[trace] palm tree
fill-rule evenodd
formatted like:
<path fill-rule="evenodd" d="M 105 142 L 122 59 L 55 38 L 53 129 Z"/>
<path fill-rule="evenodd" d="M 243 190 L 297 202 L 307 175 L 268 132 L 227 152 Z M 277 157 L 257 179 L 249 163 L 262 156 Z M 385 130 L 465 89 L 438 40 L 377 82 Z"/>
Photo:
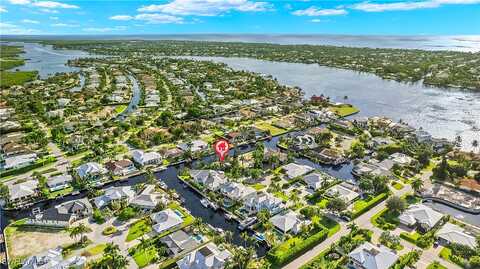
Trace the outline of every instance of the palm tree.
<path fill-rule="evenodd" d="M 84 224 L 82 223 L 81 222 L 78 226 L 72 227 L 69 230 L 69 236 L 76 239 L 79 235 L 80 236 L 80 240 L 82 240 L 85 233 L 88 233 L 92 231 L 92 229 L 91 229 Z"/>
<path fill-rule="evenodd" d="M 419 178 L 414 179 L 411 183 L 411 185 L 412 187 L 415 192 L 419 192 L 423 187 L 423 181 Z"/>
<path fill-rule="evenodd" d="M 240 236 L 244 242 L 244 246 L 246 247 L 249 240 L 250 240 L 250 236 L 245 232 L 242 232 L 240 235 Z"/>
<path fill-rule="evenodd" d="M 226 232 L 225 230 L 224 236 L 225 240 L 227 243 L 231 243 L 233 238 L 233 232 L 229 230 L 227 230 Z"/>
<path fill-rule="evenodd" d="M 232 269 L 247 269 L 249 265 L 253 259 L 255 252 L 255 250 L 251 247 L 245 249 L 241 248 L 238 248 L 235 252 L 232 258 L 227 263 L 225 267 L 225 268 Z"/>
<path fill-rule="evenodd" d="M 478 140 L 474 139 L 472 142 L 472 146 L 474 149 L 475 150 L 478 146 L 479 148 L 479 144 Z"/>

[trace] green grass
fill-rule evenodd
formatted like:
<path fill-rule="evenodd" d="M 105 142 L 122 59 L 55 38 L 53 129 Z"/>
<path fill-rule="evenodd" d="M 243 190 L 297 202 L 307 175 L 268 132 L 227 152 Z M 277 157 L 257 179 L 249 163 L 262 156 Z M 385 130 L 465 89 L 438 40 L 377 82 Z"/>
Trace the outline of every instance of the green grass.
<path fill-rule="evenodd" d="M 258 191 L 263 189 L 266 188 L 266 185 L 264 185 L 259 183 L 255 183 L 257 184 L 249 185 L 249 186 Z"/>
<path fill-rule="evenodd" d="M 48 196 L 49 199 L 53 199 L 57 197 L 66 195 L 72 193 L 74 189 L 72 189 L 74 188 L 70 186 L 66 188 L 65 189 L 59 190 L 52 192 L 49 193 Z"/>
<path fill-rule="evenodd" d="M 389 196 L 389 193 L 380 193 L 379 195 L 375 196 L 370 196 L 365 199 L 355 201 L 353 205 L 353 209 L 352 214 L 353 218 L 355 218 L 359 216 L 378 204 L 379 203 L 384 200 Z"/>
<path fill-rule="evenodd" d="M 329 107 L 330 110 L 335 113 L 339 116 L 341 117 L 345 117 L 359 112 L 359 109 L 351 105 L 344 104 L 344 105 L 337 106 L 333 106 Z"/>
<path fill-rule="evenodd" d="M 421 235 L 417 232 L 415 231 L 411 233 L 403 232 L 400 235 L 401 238 L 411 243 L 416 244 L 417 240 L 419 239 Z"/>
<path fill-rule="evenodd" d="M 288 195 L 287 195 L 284 193 L 280 191 L 278 192 L 273 193 L 274 196 L 286 202 L 286 201 L 290 200 L 289 199 Z"/>
<path fill-rule="evenodd" d="M 287 132 L 287 130 L 280 128 L 274 126 L 269 123 L 261 121 L 262 122 L 259 122 L 255 123 L 255 127 L 256 127 L 261 130 L 266 131 L 270 131 L 270 135 L 275 136 L 283 134 Z"/>
<path fill-rule="evenodd" d="M 95 256 L 101 254 L 107 246 L 106 244 L 98 244 L 98 245 L 91 247 L 85 250 L 82 254 L 82 256 Z"/>
<path fill-rule="evenodd" d="M 2 78 L 0 81 L 0 87 L 7 87 L 15 85 L 22 85 L 27 82 L 30 81 L 34 80 L 38 76 L 38 72 L 36 71 L 22 71 L 14 72 L 4 71 L 0 71 L 0 77 Z"/>
<path fill-rule="evenodd" d="M 126 243 L 134 240 L 152 231 L 152 227 L 148 224 L 148 222 L 142 219 L 132 224 L 129 229 L 128 232 L 126 239 Z"/>
<path fill-rule="evenodd" d="M 328 199 L 324 198 L 323 198 L 318 202 L 316 204 L 317 206 L 323 209 L 325 209 L 328 202 Z"/>
<path fill-rule="evenodd" d="M 431 264 L 426 268 L 429 269 L 446 269 L 448 268 L 440 264 L 431 263 L 433 264 Z"/>
<path fill-rule="evenodd" d="M 397 182 L 393 183 L 392 185 L 396 190 L 400 190 L 404 188 L 405 187 L 401 184 Z"/>
<path fill-rule="evenodd" d="M 370 220 L 373 225 L 381 229 L 386 230 L 394 230 L 399 224 L 398 214 L 393 213 L 391 212 L 386 208 L 385 208 L 373 216 L 372 216 Z"/>
<path fill-rule="evenodd" d="M 115 107 L 114 112 L 117 114 L 119 114 L 123 112 L 127 109 L 128 106 L 126 105 L 119 105 Z"/>
<path fill-rule="evenodd" d="M 443 247 L 439 254 L 439 258 L 440 257 L 445 260 L 448 261 L 450 261 L 450 256 L 452 253 L 451 249 L 447 248 L 448 247 Z"/>
<path fill-rule="evenodd" d="M 138 267 L 142 268 L 150 264 L 154 259 L 157 255 L 156 248 L 154 247 L 151 247 L 144 249 L 135 253 L 133 256 L 133 258 Z"/>

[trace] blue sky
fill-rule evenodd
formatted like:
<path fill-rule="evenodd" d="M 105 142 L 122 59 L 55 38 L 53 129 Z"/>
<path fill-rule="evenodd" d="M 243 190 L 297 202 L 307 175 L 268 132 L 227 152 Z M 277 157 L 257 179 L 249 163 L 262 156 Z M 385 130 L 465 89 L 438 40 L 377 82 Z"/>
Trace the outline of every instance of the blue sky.
<path fill-rule="evenodd" d="M 87 34 L 176 34 L 199 33 L 234 33 L 315 34 L 369 34 L 404 35 L 457 35 L 480 34 L 480 0 L 375 0 L 355 1 L 329 0 L 325 1 L 305 0 L 279 1 L 255 0 L 76 0 L 0 0 L 0 34 Z"/>

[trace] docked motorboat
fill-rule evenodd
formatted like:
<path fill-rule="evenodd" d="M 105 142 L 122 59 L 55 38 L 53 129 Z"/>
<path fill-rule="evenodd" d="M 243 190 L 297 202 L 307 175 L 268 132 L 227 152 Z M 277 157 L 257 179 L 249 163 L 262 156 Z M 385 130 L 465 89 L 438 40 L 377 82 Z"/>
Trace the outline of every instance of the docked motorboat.
<path fill-rule="evenodd" d="M 200 201 L 203 206 L 207 208 L 208 208 L 210 203 L 209 202 L 207 199 L 201 199 Z"/>

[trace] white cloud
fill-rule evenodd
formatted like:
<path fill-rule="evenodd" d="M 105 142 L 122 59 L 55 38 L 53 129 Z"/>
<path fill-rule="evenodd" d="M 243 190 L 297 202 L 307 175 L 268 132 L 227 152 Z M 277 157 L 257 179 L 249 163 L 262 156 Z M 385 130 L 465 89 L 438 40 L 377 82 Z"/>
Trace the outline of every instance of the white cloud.
<path fill-rule="evenodd" d="M 473 4 L 480 3 L 480 0 L 431 0 L 429 1 L 405 2 L 381 3 L 377 3 L 365 2 L 357 4 L 351 6 L 351 8 L 358 10 L 369 12 L 397 11 L 405 11 L 409 10 L 431 8 L 435 8 L 439 7 L 443 5 L 464 4 Z"/>
<path fill-rule="evenodd" d="M 27 19 L 23 19 L 21 22 L 25 23 L 34 24 L 39 24 L 39 21 Z"/>
<path fill-rule="evenodd" d="M 169 3 L 157 5 L 155 4 L 143 6 L 137 10 L 140 12 L 158 12 L 183 16 L 193 15 L 202 16 L 216 16 L 231 11 L 255 12 L 271 10 L 274 6 L 270 3 L 266 2 L 260 2 L 245 0 L 174 0 Z"/>
<path fill-rule="evenodd" d="M 299 16 L 329 16 L 340 15 L 344 15 L 348 13 L 345 9 L 320 9 L 314 6 L 309 7 L 309 8 L 301 10 L 297 10 L 291 13 L 294 15 Z"/>
<path fill-rule="evenodd" d="M 4 8 L 0 6 L 0 13 L 3 13 L 8 12 L 7 9 Z"/>
<path fill-rule="evenodd" d="M 32 34 L 36 34 L 40 33 L 36 30 L 34 29 L 23 28 L 17 25 L 6 22 L 0 22 L 0 35 L 17 35 Z"/>
<path fill-rule="evenodd" d="M 117 15 L 109 17 L 109 19 L 113 20 L 126 21 L 131 20 L 135 17 L 133 17 L 129 15 Z"/>
<path fill-rule="evenodd" d="M 21 0 L 8 0 L 11 4 L 18 5 L 27 5 L 48 9 L 58 9 L 56 8 L 63 9 L 76 9 L 80 7 L 76 5 L 69 4 L 53 1 L 41 1 Z"/>
<path fill-rule="evenodd" d="M 78 24 L 74 24 L 60 23 L 53 23 L 55 24 L 51 24 L 51 26 L 56 27 L 79 27 L 79 25 Z"/>
<path fill-rule="evenodd" d="M 319 19 L 312 19 L 311 22 L 316 23 L 318 23 L 322 21 Z"/>
<path fill-rule="evenodd" d="M 172 23 L 179 24 L 184 23 L 184 21 L 182 17 L 180 17 L 169 15 L 157 13 L 141 13 L 143 14 L 138 14 L 134 16 L 126 15 L 116 15 L 109 18 L 109 19 L 113 20 L 126 21 L 133 20 L 144 21 L 148 23 L 155 24 L 167 24 Z"/>
<path fill-rule="evenodd" d="M 43 8 L 38 10 L 44 13 L 54 14 L 58 14 L 59 12 L 58 10 L 52 9 Z"/>
<path fill-rule="evenodd" d="M 58 17 L 53 16 L 49 17 L 49 19 L 54 20 L 59 20 L 59 17 Z"/>
<path fill-rule="evenodd" d="M 81 29 L 86 32 L 90 32 L 103 33 L 108 32 L 123 31 L 127 29 L 127 27 L 125 26 L 118 26 L 114 27 L 104 27 L 102 28 L 92 27 Z"/>

